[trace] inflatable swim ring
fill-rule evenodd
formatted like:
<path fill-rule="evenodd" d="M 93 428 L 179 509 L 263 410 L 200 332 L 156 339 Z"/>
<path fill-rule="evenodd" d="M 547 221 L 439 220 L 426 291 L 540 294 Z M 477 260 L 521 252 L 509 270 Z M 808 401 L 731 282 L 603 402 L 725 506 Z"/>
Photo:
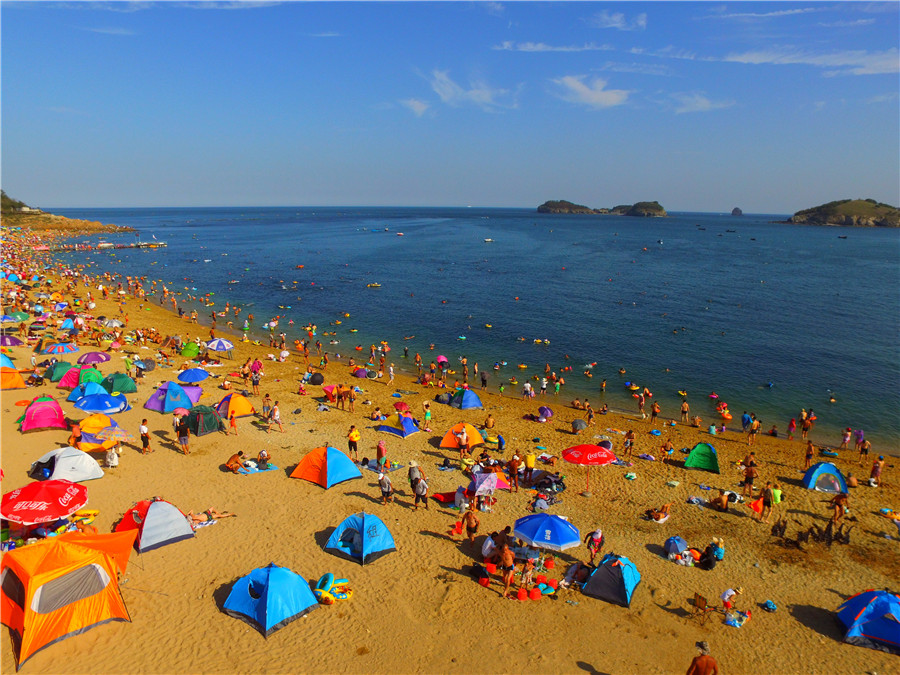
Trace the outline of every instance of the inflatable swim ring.
<path fill-rule="evenodd" d="M 731 420 L 733 416 L 732 416 L 728 410 L 723 410 L 721 413 L 722 418 L 725 420 Z"/>
<path fill-rule="evenodd" d="M 315 589 L 313 592 L 316 597 L 319 604 L 327 605 L 331 605 L 335 603 L 335 598 L 328 592 L 324 591 L 320 589 Z"/>
<path fill-rule="evenodd" d="M 317 581 L 315 589 L 321 590 L 325 592 L 330 592 L 331 589 L 335 582 L 334 577 L 332 573 L 326 573 Z"/>
<path fill-rule="evenodd" d="M 525 364 L 518 364 L 518 368 L 521 369 L 527 369 L 528 366 Z"/>
<path fill-rule="evenodd" d="M 686 390 L 679 390 L 677 393 L 681 396 L 686 397 L 687 395 L 687 394 Z"/>

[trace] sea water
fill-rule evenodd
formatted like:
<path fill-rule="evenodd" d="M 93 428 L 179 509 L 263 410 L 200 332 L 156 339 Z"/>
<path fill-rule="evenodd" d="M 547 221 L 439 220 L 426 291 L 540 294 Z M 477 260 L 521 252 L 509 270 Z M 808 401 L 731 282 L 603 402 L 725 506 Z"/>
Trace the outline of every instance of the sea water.
<path fill-rule="evenodd" d="M 717 419 L 710 392 L 729 403 L 735 428 L 744 410 L 760 416 L 765 432 L 775 423 L 781 436 L 801 408 L 814 409 L 819 421 L 812 437 L 818 443 L 838 445 L 841 427 L 863 428 L 877 452 L 895 452 L 900 438 L 900 293 L 900 234 L 897 230 L 784 225 L 785 215 L 674 213 L 665 219 L 539 214 L 533 209 L 314 207 L 279 208 L 60 209 L 61 215 L 135 227 L 141 239 L 167 241 L 168 248 L 65 254 L 67 260 L 93 263 L 93 269 L 149 276 L 186 295 L 213 293 L 214 308 L 183 301 L 186 310 L 196 306 L 202 318 L 230 302 L 255 315 L 254 332 L 272 317 L 281 316 L 277 332 L 287 331 L 289 343 L 304 334 L 300 327 L 311 321 L 330 357 L 360 356 L 353 347 L 388 340 L 396 368 L 411 370 L 416 351 L 428 362 L 442 353 L 456 366 L 461 355 L 491 371 L 490 389 L 514 376 L 521 382 L 549 367 L 567 381 L 557 406 L 577 396 L 632 412 L 637 409 L 625 381 L 648 387 L 662 406 L 662 415 L 677 417 L 684 389 L 693 413 L 709 422 Z M 129 243 L 134 234 L 105 235 L 107 241 Z M 507 385 L 507 396 L 520 388 Z"/>

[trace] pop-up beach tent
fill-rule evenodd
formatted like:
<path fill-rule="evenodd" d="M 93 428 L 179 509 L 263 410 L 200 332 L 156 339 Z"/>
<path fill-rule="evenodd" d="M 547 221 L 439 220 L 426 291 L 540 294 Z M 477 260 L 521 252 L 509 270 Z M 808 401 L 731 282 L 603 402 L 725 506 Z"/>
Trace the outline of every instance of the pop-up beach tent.
<path fill-rule="evenodd" d="M 472 447 L 483 444 L 484 441 L 479 431 L 471 424 L 461 422 L 451 427 L 443 438 L 440 445 L 441 448 L 459 449 L 460 445 L 458 436 L 465 428 L 469 446 Z"/>
<path fill-rule="evenodd" d="M 883 590 L 869 590 L 850 597 L 838 608 L 837 617 L 847 629 L 844 639 L 847 643 L 900 655 L 900 596 Z"/>
<path fill-rule="evenodd" d="M 99 384 L 103 377 L 100 371 L 90 366 L 84 366 L 80 367 L 76 366 L 68 369 L 59 381 L 56 387 L 64 389 L 74 389 L 80 384 L 87 382 L 95 382 Z"/>
<path fill-rule="evenodd" d="M 53 449 L 42 456 L 30 466 L 29 476 L 37 480 L 49 479 L 54 480 L 67 480 L 73 482 L 81 482 L 94 479 L 102 478 L 104 474 L 97 461 L 83 451 L 68 446 L 66 447 Z M 44 473 L 45 469 L 47 473 L 45 477 Z"/>
<path fill-rule="evenodd" d="M 846 481 L 840 471 L 834 464 L 827 462 L 820 462 L 811 466 L 804 475 L 802 483 L 805 488 L 833 494 L 844 493 L 848 492 Z"/>
<path fill-rule="evenodd" d="M 0 390 L 25 389 L 26 385 L 19 372 L 14 368 L 2 367 L 4 368 L 0 368 Z"/>
<path fill-rule="evenodd" d="M 117 372 L 109 375 L 102 379 L 101 384 L 104 389 L 109 393 L 117 392 L 120 393 L 135 393 L 137 389 L 135 381 L 126 374 Z"/>
<path fill-rule="evenodd" d="M 37 651 L 53 643 L 84 632 L 109 621 L 131 621 L 119 590 L 117 572 L 124 572 L 134 535 L 70 533 L 7 552 L 0 563 L 0 618 L 11 631 L 17 669 Z"/>
<path fill-rule="evenodd" d="M 67 429 L 66 420 L 60 405 L 55 399 L 48 397 L 41 397 L 34 401 L 27 407 L 21 422 L 20 431 L 24 433 L 48 429 Z"/>
<path fill-rule="evenodd" d="M 232 393 L 225 396 L 216 406 L 216 410 L 222 419 L 226 420 L 230 419 L 231 414 L 234 414 L 236 418 L 248 416 L 255 414 L 255 410 L 249 400 L 241 394 L 237 393 Z"/>
<path fill-rule="evenodd" d="M 610 553 L 605 555 L 583 586 L 583 593 L 590 596 L 599 598 L 611 603 L 629 607 L 633 593 L 640 581 L 641 576 L 634 564 L 626 557 Z"/>
<path fill-rule="evenodd" d="M 116 440 L 101 438 L 98 435 L 105 429 L 112 427 L 119 427 L 118 423 L 106 414 L 100 413 L 96 413 L 91 415 L 80 423 L 80 428 L 82 432 L 80 447 L 83 451 L 105 450 L 114 446 L 117 442 Z"/>
<path fill-rule="evenodd" d="M 333 447 L 317 447 L 305 455 L 291 474 L 291 478 L 300 478 L 317 484 L 327 489 L 339 483 L 349 480 L 362 477 L 360 470 L 344 453 Z"/>
<path fill-rule="evenodd" d="M 265 567 L 255 569 L 235 583 L 223 607 L 225 612 L 232 617 L 245 621 L 256 628 L 266 637 L 295 620 L 320 607 L 308 583 L 303 577 L 287 568 L 271 563 Z"/>
<path fill-rule="evenodd" d="M 65 374 L 67 372 L 75 366 L 73 364 L 63 361 L 58 361 L 49 366 L 44 373 L 43 377 L 50 380 L 52 382 L 59 382 Z"/>
<path fill-rule="evenodd" d="M 187 385 L 182 385 L 175 382 L 164 382 L 146 401 L 144 408 L 163 413 L 169 413 L 180 407 L 188 409 L 195 405 L 199 400 L 202 394 L 202 390 L 199 386 Z"/>
<path fill-rule="evenodd" d="M 162 499 L 153 499 L 139 502 L 125 512 L 122 519 L 115 527 L 116 532 L 136 530 L 138 533 L 134 543 L 136 550 L 141 553 L 186 539 L 194 537 L 194 532 L 184 513 L 172 504 Z"/>
<path fill-rule="evenodd" d="M 476 393 L 469 389 L 460 389 L 450 397 L 449 405 L 454 408 L 463 409 L 478 409 L 483 408 L 482 402 Z"/>
<path fill-rule="evenodd" d="M 100 384 L 95 382 L 87 382 L 78 385 L 70 392 L 66 399 L 68 402 L 76 402 L 87 396 L 99 394 L 108 394 L 107 390 Z"/>
<path fill-rule="evenodd" d="M 187 418 L 187 423 L 191 433 L 197 436 L 201 436 L 221 430 L 225 429 L 224 422 L 214 408 L 208 406 L 196 405 L 190 409 Z"/>
<path fill-rule="evenodd" d="M 200 348 L 198 344 L 194 342 L 188 342 L 182 347 L 181 352 L 181 356 L 191 359 L 196 358 L 199 354 Z"/>
<path fill-rule="evenodd" d="M 414 418 L 398 413 L 396 413 L 389 416 L 385 422 L 377 427 L 376 431 L 389 433 L 400 437 L 405 438 L 421 430 L 419 429 Z"/>
<path fill-rule="evenodd" d="M 361 512 L 350 516 L 341 523 L 330 536 L 325 546 L 325 550 L 335 554 L 363 564 L 369 563 L 387 554 L 396 550 L 394 539 L 387 527 L 380 518 L 374 515 Z"/>
<path fill-rule="evenodd" d="M 696 444 L 687 457 L 685 461 L 685 468 L 696 469 L 708 471 L 719 474 L 720 472 L 716 449 L 708 443 L 701 442 Z"/>

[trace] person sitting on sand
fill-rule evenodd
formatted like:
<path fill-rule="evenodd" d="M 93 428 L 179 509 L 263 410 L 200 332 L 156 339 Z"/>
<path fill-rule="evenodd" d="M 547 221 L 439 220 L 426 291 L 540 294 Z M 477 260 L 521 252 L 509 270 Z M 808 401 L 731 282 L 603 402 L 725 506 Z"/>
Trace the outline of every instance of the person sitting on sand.
<path fill-rule="evenodd" d="M 221 518 L 232 517 L 236 517 L 237 514 L 230 512 L 220 512 L 211 507 L 195 515 L 193 511 L 189 511 L 186 517 L 192 528 L 196 530 L 196 526 L 200 524 L 213 521 Z"/>
<path fill-rule="evenodd" d="M 243 461 L 244 455 L 243 451 L 238 451 L 237 453 L 231 456 L 225 464 L 226 468 L 236 474 L 238 473 L 238 470 L 244 467 Z"/>
<path fill-rule="evenodd" d="M 271 461 L 271 456 L 269 452 L 264 448 L 260 450 L 257 459 L 257 467 L 260 471 L 264 471 L 268 469 L 269 462 Z"/>
<path fill-rule="evenodd" d="M 232 384 L 229 380 L 225 379 L 222 384 L 221 387 L 222 389 L 227 391 L 232 389 Z"/>
<path fill-rule="evenodd" d="M 726 490 L 720 488 L 718 496 L 710 500 L 709 503 L 712 507 L 719 511 L 723 512 L 727 512 L 729 503 L 728 496 L 725 491 Z"/>
<path fill-rule="evenodd" d="M 691 426 L 695 428 L 700 428 L 702 424 L 702 419 L 700 416 L 696 416 L 694 417 L 693 417 L 691 422 Z"/>
<path fill-rule="evenodd" d="M 496 542 L 498 536 L 498 532 L 493 532 L 484 540 L 481 551 L 484 563 L 495 563 L 499 556 L 499 550 Z"/>
<path fill-rule="evenodd" d="M 484 423 L 482 429 L 493 429 L 495 425 L 495 420 L 491 414 L 489 414 Z"/>
<path fill-rule="evenodd" d="M 649 518 L 657 522 L 661 522 L 668 518 L 670 514 L 670 508 L 674 502 L 670 502 L 665 504 L 658 509 L 650 509 L 645 513 Z"/>
<path fill-rule="evenodd" d="M 724 542 L 721 538 L 713 537 L 711 543 L 705 549 L 698 561 L 697 566 L 709 570 L 713 570 L 718 561 L 724 560 Z"/>
<path fill-rule="evenodd" d="M 579 410 L 583 410 L 584 408 L 583 404 L 581 403 L 580 399 L 577 398 L 576 397 L 572 403 L 572 407 Z"/>
<path fill-rule="evenodd" d="M 381 421 L 385 419 L 383 415 L 380 407 L 376 407 L 369 418 L 373 421 Z"/>

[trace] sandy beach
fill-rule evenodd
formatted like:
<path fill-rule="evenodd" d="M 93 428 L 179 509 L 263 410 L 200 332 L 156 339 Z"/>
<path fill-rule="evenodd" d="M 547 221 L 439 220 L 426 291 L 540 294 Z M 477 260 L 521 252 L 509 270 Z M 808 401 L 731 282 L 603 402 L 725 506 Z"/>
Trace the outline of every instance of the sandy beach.
<path fill-rule="evenodd" d="M 897 656 L 845 644 L 834 610 L 848 597 L 866 589 L 897 588 L 898 531 L 878 510 L 900 508 L 894 457 L 889 457 L 880 489 L 865 486 L 873 456 L 859 468 L 856 451 L 841 451 L 836 466 L 861 480 L 849 493 L 850 542 L 793 544 L 771 534 L 771 526 L 754 521 L 746 503 L 723 513 L 687 500 L 718 494 L 699 485 L 741 491 L 739 463 L 748 452 L 747 436 L 735 430 L 713 437 L 702 427 L 655 425 L 632 415 L 597 415 L 594 426 L 575 436 L 570 422 L 585 416 L 563 395 L 522 401 L 519 387 L 508 386 L 505 397 L 477 389 L 485 410 L 458 410 L 433 402 L 432 430 L 403 439 L 377 432 L 369 414 L 403 400 L 417 417 L 438 392 L 401 373 L 394 381 L 352 379 L 346 358 L 328 364 L 324 384 L 360 384 L 355 411 L 317 411 L 322 387 L 309 385 L 306 397 L 296 393 L 307 363 L 294 349 L 284 364 L 266 359 L 272 348 L 237 342 L 237 336 L 216 332 L 236 343 L 233 358 L 209 369 L 200 404 L 216 405 L 226 393 L 220 383 L 251 357 L 264 360 L 261 392 L 279 401 L 285 432 L 268 432 L 251 417 L 238 419 L 238 435 L 216 433 L 191 439 L 191 454 L 181 454 L 167 416 L 142 407 L 157 385 L 175 378 L 184 358 L 148 373 L 128 399 L 133 408 L 115 419 L 136 437 L 142 418 L 148 418 L 154 452 L 142 456 L 139 442 L 125 447 L 119 467 L 86 484 L 99 531 L 108 532 L 134 502 L 160 495 L 186 512 L 214 508 L 239 514 L 198 530 L 195 538 L 132 557 L 121 588 L 132 622 L 107 624 L 39 651 L 22 667 L 24 673 L 512 673 L 517 672 L 684 673 L 696 652 L 695 641 L 707 640 L 724 673 L 888 673 L 900 668 Z M 458 453 L 438 447 L 446 430 L 463 420 L 479 427 L 490 413 L 508 444 L 503 461 L 541 446 L 557 458 L 565 448 L 607 436 L 621 457 L 624 430 L 636 432 L 633 467 L 607 466 L 591 469 L 591 497 L 583 497 L 586 468 L 557 462 L 568 488 L 549 512 L 566 516 L 584 535 L 600 526 L 605 534 L 604 551 L 629 557 L 643 576 L 628 609 L 567 590 L 526 603 L 503 600 L 499 575 L 484 589 L 470 575 L 485 536 L 528 514 L 534 492 L 524 487 L 514 494 L 500 489 L 493 511 L 477 513 L 482 522 L 475 547 L 447 535 L 460 513 L 431 500 L 429 511 L 415 511 L 405 468 L 391 474 L 396 492 L 395 504 L 382 505 L 375 472 L 327 489 L 288 476 L 308 450 L 327 444 L 346 452 L 350 424 L 361 428 L 360 455 L 374 458 L 377 441 L 385 440 L 391 462 L 421 464 L 433 495 L 469 484 L 460 470 L 438 471 L 445 456 L 458 465 Z M 267 638 L 224 613 L 221 608 L 235 579 L 271 562 L 288 567 L 313 582 L 326 572 L 349 579 L 353 599 L 320 608 Z M 828 495 L 801 487 L 805 442 L 760 436 L 755 446 L 761 487 L 768 479 L 782 484 L 786 500 L 775 508 L 774 519 L 787 518 L 787 539 L 829 520 Z M 27 469 L 43 452 L 66 445 L 69 432 L 58 430 L 21 434 L 14 423 L 24 409 L 16 403 L 43 394 L 57 396 L 69 421 L 88 416 L 64 400 L 67 393 L 48 382 L 38 388 L 2 391 L 2 442 L 3 494 L 28 483 Z M 398 550 L 364 567 L 322 550 L 331 530 L 347 516 L 360 511 L 378 514 L 391 530 Z M 125 296 L 130 329 L 153 327 L 161 334 L 208 338 L 209 327 L 193 324 L 151 302 Z M 714 536 L 725 539 L 725 559 L 712 571 L 678 566 L 661 555 L 663 541 L 676 534 L 702 550 Z M 725 625 L 719 612 L 702 625 L 690 616 L 695 592 L 719 608 L 721 592 L 742 585 L 739 608 L 752 610 L 752 618 L 740 628 Z M 222 467 L 238 449 L 253 457 L 266 447 L 279 471 L 235 476 Z M 718 451 L 721 474 L 683 469 L 684 449 L 700 442 L 711 442 Z M 99 367 L 104 374 L 123 370 L 126 353 L 154 357 L 157 346 L 127 345 Z M 589 558 L 583 545 L 557 554 L 556 579 L 573 563 Z M 640 518 L 645 510 L 672 502 L 670 519 L 662 524 Z M 94 286 L 94 316 L 119 314 L 115 302 L 102 300 Z M 29 368 L 31 347 L 9 348 L 20 371 Z M 385 336 L 398 362 L 403 332 L 416 327 L 397 326 L 397 335 Z M 524 419 L 546 403 L 555 413 L 546 424 Z M 14 655 L 7 639 L 0 652 L 4 672 L 13 670 Z M 661 462 L 660 447 L 669 438 L 676 449 L 672 463 Z M 65 291 L 57 272 L 48 272 L 51 290 Z M 774 614 L 760 609 L 767 599 L 778 605 Z M 23 241 L 27 233 L 7 234 L 7 242 Z M 656 456 L 657 462 L 636 459 L 641 452 Z M 85 345 L 67 361 L 95 348 Z M 263 397 L 250 397 L 259 411 Z M 3 280 L 4 301 L 11 284 Z"/>

